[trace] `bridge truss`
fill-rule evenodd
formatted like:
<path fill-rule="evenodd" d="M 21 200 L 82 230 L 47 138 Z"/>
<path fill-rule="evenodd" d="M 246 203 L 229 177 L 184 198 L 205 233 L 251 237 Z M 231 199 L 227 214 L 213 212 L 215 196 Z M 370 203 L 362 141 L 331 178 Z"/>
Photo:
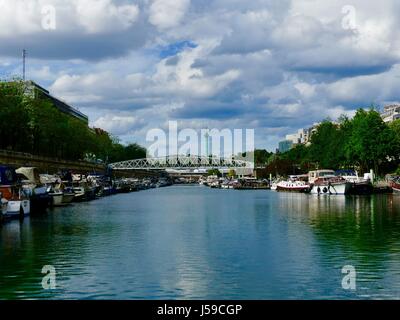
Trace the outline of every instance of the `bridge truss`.
<path fill-rule="evenodd" d="M 110 164 L 109 167 L 114 170 L 154 170 L 177 169 L 175 170 L 184 169 L 219 169 L 223 168 L 234 169 L 254 169 L 254 164 L 253 162 L 231 158 L 204 157 L 192 156 L 171 156 L 169 157 L 151 158 L 132 160 Z"/>

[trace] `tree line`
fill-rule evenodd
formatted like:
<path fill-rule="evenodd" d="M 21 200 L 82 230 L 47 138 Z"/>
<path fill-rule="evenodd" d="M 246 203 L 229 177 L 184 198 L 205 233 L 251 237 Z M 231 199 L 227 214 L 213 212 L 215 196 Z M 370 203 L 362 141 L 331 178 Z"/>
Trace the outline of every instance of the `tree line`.
<path fill-rule="evenodd" d="M 281 175 L 300 174 L 317 169 L 349 169 L 356 170 L 361 174 L 372 169 L 378 174 L 382 175 L 396 172 L 400 174 L 399 167 L 400 161 L 400 119 L 388 124 L 383 121 L 379 112 L 373 108 L 367 110 L 360 108 L 352 119 L 342 115 L 336 123 L 328 119 L 320 124 L 312 135 L 310 143 L 306 145 L 301 144 L 282 154 L 275 154 L 270 157 L 266 165 L 268 173 Z"/>
<path fill-rule="evenodd" d="M 25 82 L 20 81 L 6 82 L 2 81 L 0 85 L 0 149 L 29 153 L 35 155 L 53 157 L 68 160 L 78 160 L 89 159 L 109 163 L 146 157 L 146 149 L 136 144 L 122 145 L 117 138 L 100 129 L 90 128 L 83 122 L 58 110 L 49 99 L 30 96 L 26 94 Z"/>

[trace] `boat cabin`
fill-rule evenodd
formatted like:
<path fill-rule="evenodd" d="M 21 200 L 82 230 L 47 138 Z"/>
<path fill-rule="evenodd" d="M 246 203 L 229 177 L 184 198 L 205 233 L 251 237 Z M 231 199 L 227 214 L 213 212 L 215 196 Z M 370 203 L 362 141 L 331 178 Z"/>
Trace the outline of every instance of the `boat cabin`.
<path fill-rule="evenodd" d="M 310 171 L 309 174 L 309 182 L 310 184 L 314 184 L 317 179 L 322 178 L 330 178 L 335 177 L 335 171 L 331 170 L 318 170 L 314 171 Z"/>

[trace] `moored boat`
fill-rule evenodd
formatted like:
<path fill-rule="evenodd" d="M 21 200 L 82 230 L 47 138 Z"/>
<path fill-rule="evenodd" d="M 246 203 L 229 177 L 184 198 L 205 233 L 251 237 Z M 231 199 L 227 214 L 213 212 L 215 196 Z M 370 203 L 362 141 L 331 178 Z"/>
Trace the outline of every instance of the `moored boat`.
<path fill-rule="evenodd" d="M 0 185 L 1 201 L 3 217 L 13 219 L 21 219 L 29 215 L 31 211 L 30 204 L 29 196 L 25 192 L 25 191 L 22 187 L 18 182 L 17 176 L 15 171 L 13 168 L 5 166 L 0 166 Z"/>
<path fill-rule="evenodd" d="M 311 171 L 309 174 L 309 181 L 311 186 L 312 186 L 311 190 L 311 194 L 326 195 L 344 195 L 349 193 L 351 187 L 351 183 L 346 180 L 342 177 L 336 176 L 334 170 L 319 170 L 317 171 Z"/>
<path fill-rule="evenodd" d="M 67 205 L 73 202 L 74 198 L 75 198 L 75 194 L 74 192 L 70 192 L 66 190 L 64 190 L 63 193 L 62 203 L 63 205 Z"/>
<path fill-rule="evenodd" d="M 292 181 L 288 180 L 290 181 L 282 181 L 277 184 L 276 189 L 278 191 L 289 192 L 293 192 L 306 193 L 310 191 L 311 187 L 307 182 L 303 181 Z"/>
<path fill-rule="evenodd" d="M 48 193 L 51 197 L 52 198 L 51 203 L 52 206 L 55 207 L 62 206 L 64 205 L 63 200 L 63 192 L 58 190 L 50 190 Z"/>
<path fill-rule="evenodd" d="M 374 188 L 372 182 L 371 184 L 371 180 L 367 178 L 363 178 L 358 176 L 357 172 L 356 172 L 352 170 L 339 170 L 335 172 L 335 176 L 339 176 L 346 180 L 346 181 L 350 183 L 350 187 L 348 191 L 348 194 L 355 195 L 369 195 L 373 193 L 374 192 Z"/>
<path fill-rule="evenodd" d="M 85 188 L 83 187 L 73 187 L 74 195 L 73 201 L 78 202 L 86 201 L 86 197 Z"/>
<path fill-rule="evenodd" d="M 390 186 L 393 190 L 393 192 L 398 193 L 400 193 L 400 177 L 395 177 L 391 179 L 390 178 L 389 184 Z"/>
<path fill-rule="evenodd" d="M 340 177 L 322 177 L 315 180 L 315 181 L 311 190 L 312 195 L 313 194 L 324 195 L 344 195 L 349 193 L 351 187 L 351 183 L 348 182 L 344 179 Z"/>
<path fill-rule="evenodd" d="M 40 176 L 38 172 L 37 168 L 31 167 L 22 167 L 15 171 L 20 176 L 22 183 L 22 187 L 25 193 L 29 196 L 30 202 L 30 210 L 31 214 L 38 214 L 45 213 L 47 209 L 51 204 L 52 199 L 47 191 L 47 187 L 42 184 L 40 180 Z"/>

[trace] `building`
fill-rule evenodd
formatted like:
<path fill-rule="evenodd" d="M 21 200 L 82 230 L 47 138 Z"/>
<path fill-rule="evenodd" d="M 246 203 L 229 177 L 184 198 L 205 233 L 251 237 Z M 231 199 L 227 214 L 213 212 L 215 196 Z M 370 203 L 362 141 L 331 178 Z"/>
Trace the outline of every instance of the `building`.
<path fill-rule="evenodd" d="M 389 123 L 394 121 L 398 119 L 400 119 L 400 104 L 395 104 L 391 105 L 388 105 L 384 107 L 384 111 L 381 114 L 382 118 L 385 123 Z"/>
<path fill-rule="evenodd" d="M 306 145 L 310 144 L 311 138 L 313 133 L 315 133 L 318 127 L 319 123 L 315 123 L 314 125 L 308 128 L 299 129 L 296 133 L 287 135 L 286 136 L 285 140 L 280 142 L 279 145 L 279 152 L 282 153 L 289 151 L 289 150 L 297 145 L 302 144 Z"/>
<path fill-rule="evenodd" d="M 284 153 L 290 151 L 290 150 L 293 146 L 293 141 L 291 140 L 285 140 L 280 142 L 279 143 L 279 150 L 278 148 L 279 153 Z"/>
<path fill-rule="evenodd" d="M 87 124 L 88 126 L 89 121 L 87 116 L 75 108 L 63 101 L 51 95 L 50 92 L 32 81 L 26 81 L 26 87 L 25 91 L 27 95 L 37 98 L 44 98 L 50 100 L 57 109 L 63 113 L 73 117 Z"/>

